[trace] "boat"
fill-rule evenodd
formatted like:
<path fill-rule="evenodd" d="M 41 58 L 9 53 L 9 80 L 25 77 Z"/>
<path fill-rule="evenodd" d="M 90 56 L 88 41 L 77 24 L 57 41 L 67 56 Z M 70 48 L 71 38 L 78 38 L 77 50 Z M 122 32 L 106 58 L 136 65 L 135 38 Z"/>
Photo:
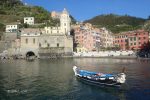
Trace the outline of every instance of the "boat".
<path fill-rule="evenodd" d="M 76 77 L 78 78 L 76 79 L 82 80 L 88 83 L 93 83 L 91 84 L 102 86 L 102 85 L 105 86 L 103 85 L 108 86 L 115 86 L 120 87 L 124 82 L 125 84 L 126 78 L 126 76 L 124 72 L 125 69 L 122 70 L 124 71 L 118 74 L 105 74 L 98 72 L 93 72 L 84 70 L 80 70 L 77 66 L 74 66 L 73 69 L 74 72 Z"/>
<path fill-rule="evenodd" d="M 35 56 L 29 56 L 25 59 L 28 61 L 34 61 L 35 60 Z"/>

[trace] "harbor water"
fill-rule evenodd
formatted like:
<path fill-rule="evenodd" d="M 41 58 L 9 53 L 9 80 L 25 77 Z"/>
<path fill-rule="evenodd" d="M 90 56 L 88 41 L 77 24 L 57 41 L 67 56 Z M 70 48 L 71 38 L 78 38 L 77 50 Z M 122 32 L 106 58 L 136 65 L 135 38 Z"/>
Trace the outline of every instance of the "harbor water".
<path fill-rule="evenodd" d="M 33 61 L 19 60 L 0 60 L 0 100 L 150 100 L 150 60 L 125 59 L 93 58 L 66 58 L 62 59 L 41 59 Z M 85 83 L 77 80 L 72 69 L 74 65 L 78 66 L 82 69 L 99 72 L 106 73 L 118 73 L 122 71 L 123 67 L 127 68 L 126 69 L 126 83 L 119 88 L 102 86 L 96 86 Z"/>

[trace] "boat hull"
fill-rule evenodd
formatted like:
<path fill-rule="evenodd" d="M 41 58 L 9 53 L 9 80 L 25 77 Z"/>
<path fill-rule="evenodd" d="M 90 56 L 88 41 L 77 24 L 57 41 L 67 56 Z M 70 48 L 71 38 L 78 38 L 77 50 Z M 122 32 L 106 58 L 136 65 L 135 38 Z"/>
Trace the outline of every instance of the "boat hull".
<path fill-rule="evenodd" d="M 121 83 L 118 83 L 114 81 L 112 81 L 108 79 L 109 80 L 105 79 L 107 80 L 101 80 L 103 81 L 99 80 L 99 81 L 89 79 L 84 77 L 76 76 L 76 78 L 80 81 L 86 82 L 86 83 L 99 86 L 111 86 L 120 87 L 121 85 Z"/>
<path fill-rule="evenodd" d="M 101 85 L 110 86 L 117 86 L 117 87 L 121 86 L 121 84 L 125 83 L 125 77 L 126 77 L 124 73 L 116 74 L 117 75 L 109 74 L 105 74 L 94 72 L 92 72 L 84 70 L 80 70 L 75 66 L 74 65 L 73 70 L 74 72 L 76 77 L 78 77 L 76 78 L 82 81 L 84 81 L 91 84 L 98 85 L 103 86 Z"/>

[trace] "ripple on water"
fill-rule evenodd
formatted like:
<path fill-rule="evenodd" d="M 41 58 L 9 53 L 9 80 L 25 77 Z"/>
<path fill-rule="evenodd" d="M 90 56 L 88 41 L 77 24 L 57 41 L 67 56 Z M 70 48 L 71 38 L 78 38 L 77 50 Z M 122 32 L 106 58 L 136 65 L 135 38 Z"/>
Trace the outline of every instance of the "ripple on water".
<path fill-rule="evenodd" d="M 4 99 L 11 100 L 11 99 L 18 100 L 73 100 L 111 100 L 125 100 L 141 100 L 139 99 L 148 100 L 150 97 L 149 93 L 150 89 L 150 66 L 149 68 L 150 62 L 140 62 L 136 60 L 120 59 L 109 59 L 89 58 L 85 59 L 83 58 L 81 59 L 57 59 L 52 61 L 46 60 L 39 60 L 32 62 L 27 62 L 24 60 L 18 60 L 9 62 L 5 61 L 5 63 L 0 62 L 0 100 Z M 110 73 L 114 73 L 121 72 L 122 68 L 125 66 L 127 70 L 126 69 L 127 80 L 125 84 L 123 85 L 121 89 L 103 87 L 99 87 L 87 84 L 84 83 L 77 80 L 76 79 L 73 72 L 72 67 L 74 65 L 84 66 L 80 68 L 84 69 L 99 72 Z"/>

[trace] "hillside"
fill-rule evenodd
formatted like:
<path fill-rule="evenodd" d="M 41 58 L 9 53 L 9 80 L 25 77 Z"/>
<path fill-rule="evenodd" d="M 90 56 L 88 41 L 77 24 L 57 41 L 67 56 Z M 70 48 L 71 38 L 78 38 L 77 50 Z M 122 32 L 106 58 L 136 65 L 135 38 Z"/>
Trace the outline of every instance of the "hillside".
<path fill-rule="evenodd" d="M 0 26 L 3 26 L 3 27 L 0 28 L 0 31 L 3 31 L 4 30 L 4 25 L 8 23 L 19 22 L 21 22 L 22 25 L 20 26 L 23 26 L 23 18 L 29 16 L 29 17 L 31 16 L 35 18 L 35 23 L 46 23 L 46 25 L 37 26 L 39 27 L 43 27 L 47 25 L 52 26 L 56 26 L 59 22 L 60 21 L 51 18 L 50 13 L 51 12 L 49 12 L 42 7 L 38 6 L 31 6 L 25 5 L 19 0 L 0 0 Z M 73 17 L 71 17 L 72 21 L 75 21 Z"/>
<path fill-rule="evenodd" d="M 19 0 L 1 0 L 0 3 L 0 22 L 2 23 L 6 23 L 17 22 L 15 21 L 20 20 L 21 22 L 23 21 L 23 17 L 30 16 L 36 17 L 34 18 L 36 19 L 35 22 L 38 23 L 42 22 L 46 20 L 50 20 L 51 18 L 49 12 L 43 8 L 38 6 L 26 6 Z M 6 17 L 7 19 L 7 20 L 5 19 Z"/>
<path fill-rule="evenodd" d="M 112 31 L 113 33 L 117 33 L 125 31 L 130 31 L 135 30 L 141 28 L 142 28 L 142 27 L 146 21 L 146 19 L 138 18 L 126 15 L 122 16 L 111 14 L 107 15 L 100 15 L 88 20 L 84 21 L 85 22 L 91 23 L 92 24 L 96 27 L 105 27 Z"/>

